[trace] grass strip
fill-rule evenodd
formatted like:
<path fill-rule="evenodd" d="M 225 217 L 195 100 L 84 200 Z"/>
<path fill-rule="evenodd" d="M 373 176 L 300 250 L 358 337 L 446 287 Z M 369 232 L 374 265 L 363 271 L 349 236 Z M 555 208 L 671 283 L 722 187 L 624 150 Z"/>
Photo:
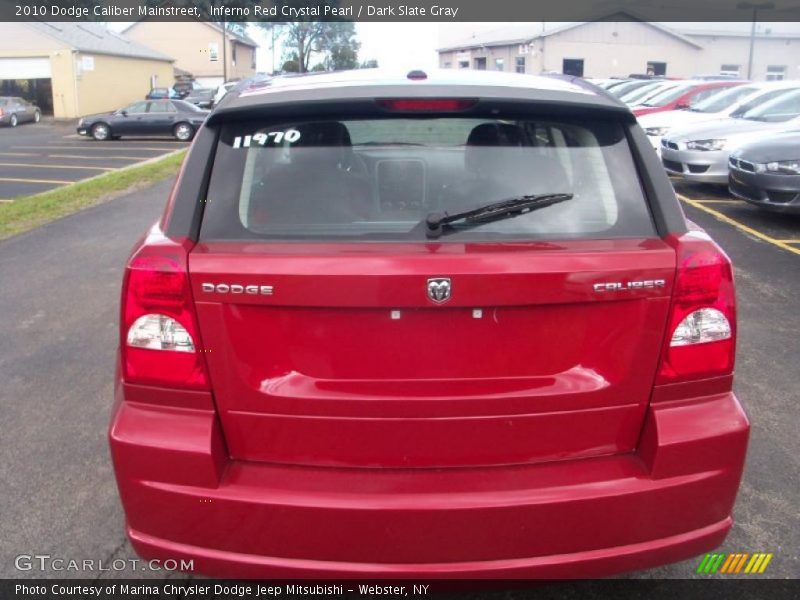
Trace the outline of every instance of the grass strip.
<path fill-rule="evenodd" d="M 176 174 L 185 156 L 185 150 L 181 150 L 164 157 L 151 160 L 73 183 L 38 194 L 18 197 L 9 202 L 0 203 L 0 240 L 38 227 L 44 224 L 149 185 Z"/>

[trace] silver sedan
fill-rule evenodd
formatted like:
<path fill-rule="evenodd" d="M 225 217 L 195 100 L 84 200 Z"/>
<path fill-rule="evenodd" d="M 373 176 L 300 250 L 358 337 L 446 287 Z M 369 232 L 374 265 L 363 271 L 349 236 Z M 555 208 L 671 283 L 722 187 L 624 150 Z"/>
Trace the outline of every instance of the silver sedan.
<path fill-rule="evenodd" d="M 747 112 L 740 118 L 729 118 L 692 126 L 672 132 L 661 140 L 661 159 L 667 172 L 690 181 L 718 184 L 728 184 L 728 161 L 731 151 L 746 143 L 752 142 L 770 134 L 786 131 L 800 130 L 800 89 L 796 92 L 784 95 Z"/>

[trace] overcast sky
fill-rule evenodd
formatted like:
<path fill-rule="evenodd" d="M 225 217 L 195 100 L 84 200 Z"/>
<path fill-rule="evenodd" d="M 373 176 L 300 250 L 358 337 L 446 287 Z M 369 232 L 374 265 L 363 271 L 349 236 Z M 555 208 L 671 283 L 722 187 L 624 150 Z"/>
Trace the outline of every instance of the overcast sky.
<path fill-rule="evenodd" d="M 377 59 L 381 67 L 400 70 L 415 68 L 430 69 L 437 67 L 438 63 L 436 49 L 468 39 L 475 31 L 488 32 L 495 30 L 506 34 L 511 31 L 528 33 L 563 25 L 564 23 L 544 23 L 539 22 L 523 23 L 369 23 L 361 22 L 356 24 L 360 47 L 359 60 Z M 271 37 L 261 28 L 251 25 L 247 33 L 261 44 L 257 56 L 257 70 L 267 72 L 272 71 Z M 728 30 L 749 32 L 750 23 L 664 23 L 684 31 L 708 29 L 713 26 L 716 30 Z M 758 23 L 759 30 L 788 31 L 800 32 L 800 23 Z M 110 28 L 119 31 L 129 23 L 109 23 Z M 278 47 L 275 60 L 276 67 L 280 66 L 281 48 Z"/>

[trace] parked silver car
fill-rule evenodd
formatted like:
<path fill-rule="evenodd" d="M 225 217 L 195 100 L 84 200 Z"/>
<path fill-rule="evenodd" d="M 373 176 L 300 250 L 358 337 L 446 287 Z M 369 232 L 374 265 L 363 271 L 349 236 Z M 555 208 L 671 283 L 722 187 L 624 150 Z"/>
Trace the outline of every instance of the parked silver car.
<path fill-rule="evenodd" d="M 728 184 L 728 161 L 731 152 L 742 145 L 775 133 L 800 129 L 800 90 L 783 95 L 745 113 L 739 118 L 727 118 L 677 130 L 662 138 L 661 145 L 661 159 L 667 172 L 690 181 L 718 184 Z"/>
<path fill-rule="evenodd" d="M 759 207 L 776 212 L 800 214 L 800 131 L 770 136 L 766 139 L 743 146 L 732 152 L 729 162 L 729 189 L 733 195 Z"/>
<path fill-rule="evenodd" d="M 680 128 L 693 127 L 699 123 L 739 116 L 781 95 L 800 89 L 800 81 L 790 81 L 758 82 L 724 89 L 686 110 L 675 110 L 648 114 L 638 117 L 638 121 L 656 150 L 660 154 L 661 138 Z"/>

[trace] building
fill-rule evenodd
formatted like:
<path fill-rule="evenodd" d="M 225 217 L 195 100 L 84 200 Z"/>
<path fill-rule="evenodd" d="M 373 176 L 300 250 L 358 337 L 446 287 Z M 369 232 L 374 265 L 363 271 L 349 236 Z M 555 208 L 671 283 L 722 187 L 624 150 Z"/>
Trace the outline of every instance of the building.
<path fill-rule="evenodd" d="M 125 35 L 140 43 L 158 50 L 175 58 L 175 67 L 190 74 L 201 86 L 214 87 L 226 81 L 242 79 L 254 75 L 256 71 L 256 51 L 259 45 L 248 37 L 229 31 L 224 33 L 227 44 L 223 46 L 223 29 L 217 23 L 201 21 L 162 21 L 143 19 L 124 30 Z"/>
<path fill-rule="evenodd" d="M 566 24 L 551 28 L 537 23 L 478 32 L 438 50 L 440 67 L 483 69 L 533 74 L 554 72 L 587 77 L 621 77 L 633 74 L 651 74 L 682 78 L 700 74 L 722 74 L 748 78 L 750 39 L 749 31 L 726 30 L 709 22 L 707 30 L 692 30 L 682 24 L 666 25 L 632 19 L 628 20 L 607 20 Z M 762 25 L 756 36 L 751 79 L 756 80 L 794 79 L 800 77 L 800 28 L 796 28 L 795 33 L 774 31 Z"/>
<path fill-rule="evenodd" d="M 57 118 L 74 118 L 88 114 L 112 110 L 145 96 L 152 87 L 173 85 L 173 65 L 170 57 L 111 31 L 99 23 L 0 22 L 0 94 L 22 96 L 38 104 L 45 114 L 52 114 Z"/>

